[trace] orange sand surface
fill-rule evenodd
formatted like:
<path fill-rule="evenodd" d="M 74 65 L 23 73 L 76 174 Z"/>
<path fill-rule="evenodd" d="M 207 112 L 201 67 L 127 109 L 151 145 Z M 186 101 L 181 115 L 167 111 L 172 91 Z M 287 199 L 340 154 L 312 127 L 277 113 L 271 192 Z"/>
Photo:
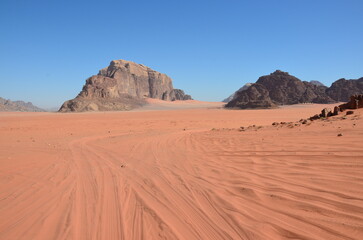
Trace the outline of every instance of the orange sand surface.
<path fill-rule="evenodd" d="M 174 110 L 162 110 L 161 102 L 154 111 L 151 105 L 142 110 L 129 112 L 85 113 L 62 114 L 56 113 L 0 113 L 0 239 L 52 239 L 187 239 L 363 239 L 363 108 L 342 120 L 342 115 L 326 121 L 318 120 L 310 125 L 273 127 L 271 123 L 277 121 L 297 121 L 320 112 L 325 105 L 299 105 L 270 110 L 227 110 L 216 108 L 222 104 L 191 103 L 183 109 L 180 102 Z M 246 127 L 253 124 L 257 126 L 246 131 L 238 131 L 241 126 Z"/>

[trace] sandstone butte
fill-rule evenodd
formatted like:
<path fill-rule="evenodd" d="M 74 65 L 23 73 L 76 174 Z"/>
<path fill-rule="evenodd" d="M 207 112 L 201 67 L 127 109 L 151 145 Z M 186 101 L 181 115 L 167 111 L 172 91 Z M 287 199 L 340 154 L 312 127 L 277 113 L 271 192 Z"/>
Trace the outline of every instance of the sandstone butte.
<path fill-rule="evenodd" d="M 83 88 L 76 98 L 66 101 L 58 111 L 63 112 L 102 111 L 127 110 L 139 107 L 146 104 L 145 98 L 151 98 L 169 101 L 182 100 L 192 100 L 191 96 L 185 94 L 183 90 L 173 88 L 172 79 L 165 74 L 156 71 L 144 65 L 124 60 L 113 60 L 109 66 L 100 70 L 98 74 L 87 79 Z"/>

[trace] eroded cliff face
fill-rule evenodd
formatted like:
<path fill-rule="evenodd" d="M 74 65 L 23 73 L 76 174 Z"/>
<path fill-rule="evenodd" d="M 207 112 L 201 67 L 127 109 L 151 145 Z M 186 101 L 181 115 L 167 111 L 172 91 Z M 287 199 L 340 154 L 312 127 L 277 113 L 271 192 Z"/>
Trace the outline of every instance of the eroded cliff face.
<path fill-rule="evenodd" d="M 143 65 L 124 60 L 113 60 L 109 66 L 100 70 L 98 75 L 95 75 L 87 79 L 83 88 L 76 98 L 68 101 L 63 104 L 59 111 L 63 112 L 74 111 L 90 111 L 127 110 L 141 106 L 146 103 L 144 98 L 154 98 L 164 100 L 187 100 L 191 99 L 190 95 L 187 95 L 181 90 L 173 88 L 172 79 L 165 74 L 153 70 Z"/>

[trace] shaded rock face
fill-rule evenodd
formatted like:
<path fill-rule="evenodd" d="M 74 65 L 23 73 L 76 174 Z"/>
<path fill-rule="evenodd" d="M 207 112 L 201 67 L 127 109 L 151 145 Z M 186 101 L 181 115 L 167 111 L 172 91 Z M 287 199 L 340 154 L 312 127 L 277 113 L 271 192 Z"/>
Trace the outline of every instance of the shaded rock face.
<path fill-rule="evenodd" d="M 222 101 L 223 102 L 227 103 L 234 99 L 234 98 L 237 94 L 239 92 L 245 90 L 250 87 L 253 83 L 247 83 L 235 92 L 232 94 L 227 98 Z"/>
<path fill-rule="evenodd" d="M 301 80 L 285 72 L 284 72 L 278 70 L 273 73 L 269 75 L 260 77 L 256 83 L 262 84 L 268 89 L 270 96 L 271 100 L 276 104 L 283 105 L 288 104 L 307 103 L 305 102 L 314 103 L 331 103 L 335 101 L 325 94 L 326 86 L 318 86 L 305 81 L 301 81 Z"/>
<path fill-rule="evenodd" d="M 326 93 L 333 99 L 340 102 L 345 102 L 349 101 L 350 96 L 354 95 L 361 94 L 363 93 L 363 78 L 347 80 L 343 78 L 334 82 L 331 86 L 331 87 L 326 90 Z"/>
<path fill-rule="evenodd" d="M 31 112 L 42 112 L 46 111 L 42 109 L 35 106 L 30 102 L 18 101 L 13 101 L 5 99 L 0 97 L 0 111 L 12 111 Z"/>
<path fill-rule="evenodd" d="M 261 84 L 257 83 L 255 83 L 249 87 L 245 90 L 244 90 L 237 92 L 236 96 L 229 102 L 226 105 L 227 108 L 238 108 L 242 109 L 259 108 L 272 108 L 277 106 L 273 103 L 273 102 L 270 97 L 269 92 L 265 86 Z"/>
<path fill-rule="evenodd" d="M 324 92 L 328 87 L 318 85 L 303 81 L 283 71 L 278 70 L 269 75 L 263 76 L 258 79 L 256 83 L 251 85 L 248 89 L 237 92 L 233 100 L 228 103 L 225 107 L 230 107 L 245 108 L 249 106 L 248 102 L 253 102 L 252 106 L 256 106 L 259 108 L 267 108 L 274 107 L 277 105 L 285 105 L 301 103 L 330 103 L 335 102 Z"/>
<path fill-rule="evenodd" d="M 153 70 L 141 64 L 123 60 L 113 60 L 109 66 L 100 70 L 98 74 L 88 78 L 82 90 L 76 98 L 68 101 L 63 104 L 59 111 L 63 112 L 74 111 L 90 111 L 127 110 L 141 106 L 146 103 L 142 98 L 153 98 L 165 100 L 186 100 L 191 99 L 191 95 L 186 95 L 182 90 L 174 89 L 172 84 L 172 80 L 166 75 Z"/>

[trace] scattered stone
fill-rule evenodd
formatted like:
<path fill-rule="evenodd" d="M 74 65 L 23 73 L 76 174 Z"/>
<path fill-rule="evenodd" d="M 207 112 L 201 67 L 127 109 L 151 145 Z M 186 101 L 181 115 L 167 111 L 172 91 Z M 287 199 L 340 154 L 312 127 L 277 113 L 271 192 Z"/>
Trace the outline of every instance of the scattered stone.
<path fill-rule="evenodd" d="M 340 111 L 341 113 L 340 107 L 336 106 L 334 108 L 333 114 L 334 116 L 339 114 Z"/>
<path fill-rule="evenodd" d="M 320 117 L 326 118 L 327 117 L 331 116 L 331 109 L 327 108 L 324 108 L 321 112 Z"/>
<path fill-rule="evenodd" d="M 350 110 L 346 112 L 346 115 L 350 115 L 354 114 L 354 111 Z"/>
<path fill-rule="evenodd" d="M 318 120 L 320 118 L 318 114 L 313 115 L 315 116 L 310 117 L 310 119 L 311 121 L 316 120 Z"/>
<path fill-rule="evenodd" d="M 277 122 L 273 122 L 272 125 L 275 126 L 279 125 L 279 123 Z"/>
<path fill-rule="evenodd" d="M 340 132 L 337 136 L 339 137 L 343 136 Z"/>

